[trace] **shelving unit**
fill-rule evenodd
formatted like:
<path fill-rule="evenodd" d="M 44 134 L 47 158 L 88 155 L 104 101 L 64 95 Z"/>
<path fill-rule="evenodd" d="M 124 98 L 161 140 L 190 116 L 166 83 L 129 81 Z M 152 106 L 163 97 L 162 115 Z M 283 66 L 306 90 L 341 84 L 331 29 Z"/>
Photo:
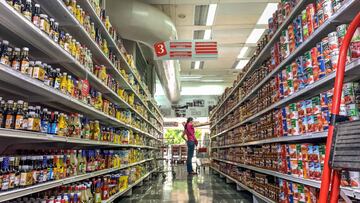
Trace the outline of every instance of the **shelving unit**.
<path fill-rule="evenodd" d="M 155 169 L 150 172 L 141 177 L 141 178 L 134 183 L 128 186 L 128 188 L 124 190 L 119 192 L 112 196 L 107 200 L 102 201 L 102 203 L 109 203 L 113 202 L 117 198 L 121 196 L 129 191 L 134 187 L 136 186 L 149 176 L 157 170 Z"/>
<path fill-rule="evenodd" d="M 262 195 L 245 185 L 241 183 L 232 177 L 228 175 L 213 167 L 210 168 L 215 171 L 228 179 L 232 181 L 242 188 L 243 189 L 251 193 L 256 197 L 268 203 L 275 203 L 275 202 L 268 198 Z"/>
<path fill-rule="evenodd" d="M 246 95 L 242 98 L 240 102 L 214 123 L 211 127 L 211 129 L 213 128 L 222 120 L 228 115 L 242 104 L 250 99 L 263 85 L 277 73 L 296 58 L 310 48 L 315 46 L 317 42 L 318 42 L 331 31 L 336 29 L 336 25 L 340 24 L 339 22 L 350 22 L 352 14 L 356 13 L 357 9 L 356 7 L 359 3 L 356 1 L 348 1 L 341 7 L 341 9 L 334 14 L 317 29 L 292 53 L 284 60 L 271 72 Z M 234 89 L 225 100 L 221 103 L 220 102 L 219 109 L 223 104 L 234 92 L 242 83 L 251 70 L 259 66 L 260 63 L 254 62 L 249 69 L 244 75 L 240 81 L 235 87 Z M 294 17 L 297 13 L 293 11 L 291 16 L 289 16 L 283 25 L 282 28 L 290 22 Z M 273 45 L 275 39 L 278 39 L 278 37 L 272 37 L 272 40 L 266 45 L 264 49 L 268 49 Z M 260 58 L 265 54 L 269 55 L 269 51 L 263 52 L 257 57 L 256 62 Z M 307 1 L 300 1 L 300 3 L 295 9 L 303 8 L 299 5 L 304 5 L 303 3 Z M 279 28 L 275 36 L 277 36 L 282 32 Z M 217 110 L 212 113 L 210 117 L 211 119 Z M 330 75 L 334 76 L 330 79 L 336 78 L 334 73 Z M 317 86 L 316 84 L 311 86 Z M 306 89 L 310 87 L 304 88 Z M 333 23 L 337 22 L 339 23 Z"/>
<path fill-rule="evenodd" d="M 0 193 L 0 201 L 5 201 L 13 199 L 35 193 L 43 191 L 63 185 L 64 185 L 80 181 L 94 177 L 106 174 L 137 165 L 153 160 L 154 159 L 147 159 L 142 161 L 131 164 L 126 165 L 119 168 L 114 168 L 102 170 L 90 173 L 78 175 L 76 176 L 63 179 L 54 181 L 47 182 L 42 184 L 38 184 L 33 186 L 28 187 L 9 191 Z"/>
<path fill-rule="evenodd" d="M 131 105 L 98 78 L 94 74 L 31 22 L 18 12 L 4 0 L 0 0 L 0 21 L 1 27 L 0 38 L 9 40 L 10 44 L 21 47 L 29 47 L 31 58 L 45 62 L 55 67 L 59 67 L 74 76 L 88 80 L 92 88 L 102 93 L 103 97 L 123 109 L 129 110 L 148 127 L 140 129 L 131 124 L 117 119 L 85 103 L 59 91 L 6 65 L 0 64 L 0 91 L 5 92 L 7 96 L 37 104 L 67 113 L 77 112 L 90 119 L 97 120 L 103 125 L 109 127 L 127 129 L 146 138 L 145 145 L 124 144 L 62 136 L 37 132 L 0 128 L 0 140 L 4 141 L 3 150 L 15 149 L 23 144 L 34 145 L 33 149 L 40 150 L 41 146 L 53 149 L 135 149 L 139 151 L 155 153 L 148 156 L 145 160 L 115 168 L 111 168 L 61 179 L 38 184 L 23 188 L 18 188 L 0 193 L 0 202 L 14 199 L 43 191 L 60 186 L 85 180 L 143 164 L 148 168 L 149 164 L 144 163 L 156 160 L 154 155 L 158 150 L 161 142 L 158 138 L 163 132 L 163 127 L 161 114 L 146 87 L 129 63 L 116 42 L 111 36 L 98 16 L 89 1 L 85 0 L 78 2 L 94 23 L 108 43 L 110 48 L 121 58 L 121 68 L 125 69 L 127 73 L 132 74 L 140 87 L 140 92 L 135 89 L 121 72 L 119 68 L 107 57 L 99 46 L 84 28 L 66 7 L 62 0 L 47 1 L 43 0 L 37 0 L 44 12 L 59 22 L 60 29 L 69 33 L 77 40 L 91 51 L 94 64 L 106 66 L 107 71 L 119 84 L 125 90 L 135 94 L 135 101 L 145 107 L 146 113 L 140 113 Z M 156 168 L 142 177 L 124 191 L 118 193 L 105 202 L 111 202 L 138 184 L 158 169 Z M 153 105 L 157 112 L 150 111 L 149 104 Z"/>
<path fill-rule="evenodd" d="M 325 142 L 327 135 L 327 131 L 321 132 L 301 134 L 300 135 L 269 138 L 261 140 L 251 140 L 247 141 L 237 140 L 231 140 L 227 142 L 220 139 L 221 143 L 219 143 L 219 137 L 224 136 L 228 133 L 241 126 L 258 122 L 264 115 L 274 110 L 280 109 L 288 105 L 317 95 L 333 87 L 336 72 L 332 72 L 319 80 L 292 94 L 262 109 L 250 116 L 236 122 L 232 125 L 225 128 L 220 126 L 224 124 L 224 120 L 229 119 L 231 115 L 247 102 L 252 100 L 256 96 L 260 89 L 288 65 L 289 65 L 297 58 L 314 46 L 331 32 L 335 30 L 338 25 L 351 22 L 352 18 L 360 11 L 360 1 L 343 0 L 342 7 L 320 26 L 305 40 L 286 58 L 253 87 L 247 94 L 243 95 L 235 105 L 231 106 L 226 109 L 224 106 L 236 93 L 248 77 L 270 57 L 271 48 L 280 37 L 284 29 L 305 9 L 306 5 L 314 2 L 305 0 L 298 2 L 284 21 L 277 29 L 275 33 L 261 51 L 256 55 L 254 60 L 250 60 L 250 65 L 238 81 L 211 112 L 210 118 L 212 125 L 210 128 L 212 132 L 211 141 L 212 139 L 211 152 L 215 153 L 222 149 L 222 153 L 229 148 L 250 147 L 262 146 L 266 144 L 285 143 L 310 143 Z M 229 164 L 240 168 L 286 180 L 291 182 L 298 183 L 316 188 L 320 188 L 320 180 L 316 180 L 306 179 L 270 170 L 218 158 L 215 156 L 212 161 Z M 360 64 L 359 58 L 346 65 L 344 82 L 356 81 L 360 79 L 360 74 L 359 70 Z M 356 199 L 360 199 L 360 194 L 358 189 L 343 187 L 342 191 L 348 196 Z M 265 202 L 273 202 L 272 200 L 259 197 L 257 192 L 249 188 L 244 188 Z M 237 180 L 213 167 L 213 169 L 227 178 L 239 184 Z M 212 141 L 217 140 L 217 142 Z"/>

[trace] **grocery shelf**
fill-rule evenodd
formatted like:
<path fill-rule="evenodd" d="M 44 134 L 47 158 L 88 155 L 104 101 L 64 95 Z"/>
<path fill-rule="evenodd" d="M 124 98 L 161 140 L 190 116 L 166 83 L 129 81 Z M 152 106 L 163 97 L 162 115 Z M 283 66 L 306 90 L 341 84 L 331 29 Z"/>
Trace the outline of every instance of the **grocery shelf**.
<path fill-rule="evenodd" d="M 60 26 L 70 33 L 75 39 L 79 40 L 82 44 L 86 44 L 86 45 L 91 51 L 95 62 L 100 65 L 105 65 L 110 72 L 112 76 L 114 76 L 123 88 L 130 90 L 136 94 L 137 93 L 121 74 L 119 71 L 106 55 L 103 52 L 96 42 L 92 39 L 90 35 L 66 7 L 62 0 L 56 0 L 52 1 L 44 0 L 37 1 L 40 3 L 47 13 L 51 14 L 60 24 Z M 109 95 L 113 102 L 116 102 L 122 106 L 127 108 L 131 110 L 137 114 L 142 119 L 150 125 L 160 133 L 163 133 L 146 118 L 121 98 L 113 91 L 109 87 Z M 141 100 L 140 96 L 136 96 Z"/>
<path fill-rule="evenodd" d="M 270 55 L 270 51 L 272 46 L 278 39 L 281 34 L 281 31 L 285 29 L 285 28 L 300 12 L 304 7 L 306 5 L 310 2 L 312 1 L 309 0 L 303 0 L 298 2 L 296 6 L 294 7 L 289 15 L 279 27 L 275 33 L 271 38 L 269 41 L 256 58 L 249 68 L 244 74 L 238 83 L 236 83 L 236 84 L 228 95 L 213 112 L 209 119 L 211 119 L 218 110 L 230 97 L 235 91 L 242 83 L 245 79 L 248 74 L 249 74 L 257 67 Z"/>
<path fill-rule="evenodd" d="M 108 199 L 107 200 L 103 200 L 102 203 L 109 203 L 113 202 L 117 198 L 121 196 L 137 185 L 141 182 L 146 178 L 156 171 L 158 169 L 155 169 L 151 171 L 146 174 L 134 183 L 128 186 L 128 188 L 124 190 L 119 192 L 112 196 Z"/>
<path fill-rule="evenodd" d="M 303 89 L 273 104 L 259 112 L 239 123 L 211 137 L 214 138 L 249 122 L 253 122 L 261 116 L 266 113 L 272 110 L 283 106 L 295 101 L 309 97 L 314 96 L 328 89 L 333 85 L 336 74 L 336 72 L 332 72 L 332 73 L 317 81 L 307 86 Z M 345 81 L 351 81 L 360 78 L 360 59 L 357 59 L 346 65 L 345 72 Z"/>
<path fill-rule="evenodd" d="M 321 182 L 321 181 L 306 179 L 303 178 L 285 174 L 270 170 L 260 168 L 243 164 L 238 163 L 221 159 L 213 158 L 211 159 L 215 160 L 230 164 L 244 168 L 261 173 L 287 180 L 298 183 L 317 188 L 320 188 Z M 360 190 L 349 188 L 341 187 L 342 191 L 348 196 L 353 198 L 360 199 Z"/>
<path fill-rule="evenodd" d="M 360 11 L 360 1 L 353 1 L 347 0 L 337 12 L 333 15 L 326 21 L 317 29 L 298 47 L 271 72 L 254 87 L 245 97 L 241 99 L 241 101 L 228 112 L 223 116 L 215 122 L 215 123 L 211 128 L 215 126 L 228 115 L 243 103 L 248 100 L 269 80 L 283 68 L 289 64 L 306 51 L 315 46 L 317 42 L 318 42 L 330 32 L 336 30 L 336 26 L 342 23 L 346 23 L 351 21 L 353 19 L 349 16 L 353 16 Z M 255 66 L 253 65 L 236 86 L 226 99 L 228 99 L 235 90 L 237 90 L 240 85 L 245 79 L 249 71 Z M 219 106 L 220 108 L 224 103 L 225 99 Z M 278 36 L 282 30 L 278 29 Z M 272 38 L 272 44 L 275 38 Z"/>
<path fill-rule="evenodd" d="M 87 115 L 91 119 L 98 120 L 102 123 L 108 124 L 113 127 L 124 127 L 145 135 L 152 138 L 158 139 L 148 133 L 130 125 L 118 120 L 117 119 L 106 114 L 105 113 L 90 106 L 55 89 L 46 85 L 42 82 L 24 75 L 18 71 L 4 65 L 0 64 L 0 84 L 5 83 L 5 85 L 0 85 L 0 87 L 7 87 L 11 86 L 11 89 L 2 89 L 6 91 L 12 91 L 16 95 L 20 95 L 23 97 L 27 98 L 28 101 L 33 102 L 39 102 L 45 105 L 57 108 L 67 112 L 71 110 Z M 31 97 L 27 96 L 31 93 Z"/>
<path fill-rule="evenodd" d="M 224 176 L 234 182 L 241 187 L 241 188 L 246 190 L 262 200 L 268 203 L 274 203 L 276 202 L 266 197 L 252 189 L 235 179 L 221 171 L 217 169 L 212 166 L 210 166 L 211 168 L 220 174 Z"/>
<path fill-rule="evenodd" d="M 0 192 L 0 202 L 1 202 L 13 199 L 31 194 L 43 191 L 63 185 L 64 185 L 84 180 L 94 177 L 106 174 L 137 165 L 153 160 L 153 157 L 152 159 L 148 159 L 131 164 L 130 164 L 116 168 L 106 169 L 90 173 L 83 174 L 59 180 L 51 181 L 41 184 L 39 184 L 32 186 L 24 188 L 17 189 L 4 192 Z"/>
<path fill-rule="evenodd" d="M 292 136 L 286 136 L 273 138 L 256 141 L 252 141 L 239 144 L 235 144 L 220 146 L 210 147 L 213 149 L 221 149 L 235 147 L 243 147 L 247 146 L 260 145 L 274 143 L 286 143 L 290 142 L 293 143 L 301 141 L 302 142 L 309 142 L 313 140 L 317 140 L 322 139 L 327 137 L 327 131 L 323 131 L 325 132 L 309 133 L 307 133 L 302 135 Z"/>
<path fill-rule="evenodd" d="M 99 28 L 102 34 L 103 34 L 102 37 L 106 39 L 109 47 L 115 50 L 122 59 L 124 62 L 126 70 L 128 73 L 130 72 L 138 83 L 145 93 L 147 97 L 149 97 L 149 93 L 148 92 L 142 83 L 141 79 L 138 78 L 138 75 L 136 75 L 133 69 L 127 61 L 126 58 L 119 48 L 118 45 L 107 30 L 104 24 L 89 1 L 87 0 L 81 0 L 83 1 L 78 1 L 78 3 L 87 13 L 91 18 L 94 23 L 95 27 Z M 148 107 L 148 106 L 144 100 L 137 94 L 131 86 L 130 87 L 135 95 L 153 116 L 155 117 L 154 115 Z"/>
<path fill-rule="evenodd" d="M 142 145 L 124 144 L 117 144 L 109 142 L 92 140 L 77 138 L 61 136 L 49 134 L 38 132 L 33 132 L 29 131 L 19 130 L 0 128 L 0 140 L 7 141 L 4 143 L 13 143 L 12 140 L 20 141 L 18 140 L 23 140 L 29 144 L 30 140 L 33 142 L 40 143 L 50 142 L 56 144 L 62 143 L 62 144 L 66 143 L 73 144 L 79 146 L 86 146 L 107 147 L 113 147 L 130 148 L 153 149 L 159 149 L 156 147 L 146 146 Z"/>

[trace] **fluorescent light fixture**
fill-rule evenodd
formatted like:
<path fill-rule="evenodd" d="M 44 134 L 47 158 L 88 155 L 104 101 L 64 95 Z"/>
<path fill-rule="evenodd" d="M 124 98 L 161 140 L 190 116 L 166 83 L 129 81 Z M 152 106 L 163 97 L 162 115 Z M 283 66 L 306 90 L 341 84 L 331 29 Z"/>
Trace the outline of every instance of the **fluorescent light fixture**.
<path fill-rule="evenodd" d="M 204 40 L 209 40 L 211 37 L 211 30 L 205 30 L 204 36 Z"/>
<path fill-rule="evenodd" d="M 206 80 L 201 80 L 201 82 L 222 82 L 225 80 L 213 79 L 210 79 Z"/>
<path fill-rule="evenodd" d="M 269 18 L 271 18 L 277 9 L 278 7 L 278 3 L 268 3 L 261 16 L 258 20 L 257 24 L 263 24 L 267 25 L 268 23 Z"/>
<path fill-rule="evenodd" d="M 195 71 L 196 70 L 200 69 L 200 61 L 196 61 L 194 67 Z"/>
<path fill-rule="evenodd" d="M 245 55 L 246 53 L 249 48 L 250 47 L 242 47 L 239 54 L 237 58 L 241 58 L 245 57 Z"/>
<path fill-rule="evenodd" d="M 240 69 L 240 70 L 244 68 L 245 66 L 249 61 L 250 60 L 239 60 L 239 61 L 235 69 Z"/>
<path fill-rule="evenodd" d="M 206 26 L 212 26 L 214 21 L 216 10 L 217 8 L 217 4 L 210 4 L 208 10 L 206 24 Z"/>
<path fill-rule="evenodd" d="M 260 39 L 263 34 L 265 30 L 266 29 L 260 29 L 254 28 L 256 29 L 253 29 L 246 41 L 247 44 L 256 43 L 257 43 L 259 39 Z"/>
<path fill-rule="evenodd" d="M 199 79 L 203 77 L 200 76 L 181 76 L 181 79 Z"/>

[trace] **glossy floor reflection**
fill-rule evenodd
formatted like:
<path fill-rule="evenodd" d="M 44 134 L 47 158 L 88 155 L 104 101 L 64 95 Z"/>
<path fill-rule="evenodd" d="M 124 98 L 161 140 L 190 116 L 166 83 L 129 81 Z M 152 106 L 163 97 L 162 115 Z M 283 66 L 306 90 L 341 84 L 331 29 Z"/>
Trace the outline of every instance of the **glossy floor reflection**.
<path fill-rule="evenodd" d="M 253 201 L 250 193 L 236 191 L 236 184 L 226 184 L 224 179 L 222 179 L 217 175 L 210 175 L 208 169 L 204 172 L 203 170 L 198 176 L 188 176 L 185 170 L 185 165 L 180 165 L 175 168 L 176 173 L 176 177 L 173 179 L 170 172 L 164 181 L 161 177 L 145 182 L 143 186 L 134 188 L 132 196 L 120 198 L 115 202 L 133 203 L 158 203 L 162 202 L 169 203 L 208 203 L 212 202 L 221 203 L 249 203 Z"/>

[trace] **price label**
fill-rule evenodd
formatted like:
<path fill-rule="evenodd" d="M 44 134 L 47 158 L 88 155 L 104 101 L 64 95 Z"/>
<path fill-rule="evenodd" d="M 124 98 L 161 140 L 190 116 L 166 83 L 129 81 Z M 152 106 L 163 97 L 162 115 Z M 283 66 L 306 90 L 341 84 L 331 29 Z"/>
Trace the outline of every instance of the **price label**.
<path fill-rule="evenodd" d="M 157 57 L 161 57 L 167 55 L 167 51 L 166 49 L 165 42 L 162 42 L 154 44 L 154 47 L 156 54 Z"/>

